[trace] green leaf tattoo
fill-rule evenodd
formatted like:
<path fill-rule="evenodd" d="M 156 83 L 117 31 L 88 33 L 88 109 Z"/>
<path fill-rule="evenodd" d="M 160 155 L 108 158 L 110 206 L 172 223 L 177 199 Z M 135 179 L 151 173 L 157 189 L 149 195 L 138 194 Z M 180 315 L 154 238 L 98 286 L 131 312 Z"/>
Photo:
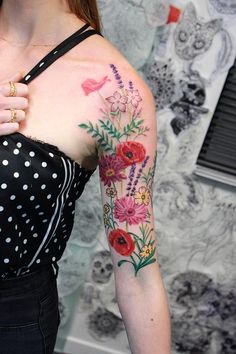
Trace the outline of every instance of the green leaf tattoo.
<path fill-rule="evenodd" d="M 103 120 L 99 119 L 100 125 L 101 123 L 101 128 L 102 128 L 106 131 L 107 131 L 109 135 L 113 138 L 115 138 L 119 143 L 121 136 L 122 138 L 122 135 L 112 123 L 108 120 L 105 122 Z"/>
<path fill-rule="evenodd" d="M 97 140 L 103 150 L 107 152 L 107 151 L 111 151 L 114 155 L 116 151 L 114 147 L 113 141 L 110 139 L 109 138 L 108 134 L 101 130 L 100 129 L 96 123 L 95 127 L 90 121 L 87 125 L 83 123 L 78 126 L 87 130 L 87 132 L 91 134 L 93 138 L 97 138 Z"/>

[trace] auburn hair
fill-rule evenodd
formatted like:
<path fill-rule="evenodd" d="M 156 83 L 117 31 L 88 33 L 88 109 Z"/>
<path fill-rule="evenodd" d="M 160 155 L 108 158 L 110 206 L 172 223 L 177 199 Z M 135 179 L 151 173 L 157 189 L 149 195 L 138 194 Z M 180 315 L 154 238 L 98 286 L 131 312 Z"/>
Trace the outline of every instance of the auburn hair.
<path fill-rule="evenodd" d="M 101 30 L 101 23 L 99 15 L 99 13 L 96 0 L 67 0 L 70 9 L 72 13 L 74 13 L 79 18 L 88 24 L 95 29 L 100 32 Z"/>
<path fill-rule="evenodd" d="M 101 32 L 101 23 L 99 15 L 99 13 L 96 0 L 66 0 L 71 11 L 71 12 L 75 14 L 78 18 L 87 23 L 96 30 L 100 32 Z M 3 0 L 0 0 L 0 7 L 2 4 Z"/>

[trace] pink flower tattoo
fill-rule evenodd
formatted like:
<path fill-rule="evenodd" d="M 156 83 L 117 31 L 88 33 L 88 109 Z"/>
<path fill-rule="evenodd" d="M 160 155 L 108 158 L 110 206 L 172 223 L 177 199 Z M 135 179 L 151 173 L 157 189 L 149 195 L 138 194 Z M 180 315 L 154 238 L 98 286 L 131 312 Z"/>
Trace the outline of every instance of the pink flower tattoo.
<path fill-rule="evenodd" d="M 127 90 L 126 88 L 126 93 L 128 101 L 128 103 L 131 103 L 134 108 L 137 108 L 139 104 L 140 101 L 142 101 L 142 99 L 140 95 L 138 90 Z"/>
<path fill-rule="evenodd" d="M 112 112 L 116 112 L 118 110 L 122 112 L 126 112 L 126 104 L 128 100 L 127 96 L 122 96 L 117 90 L 113 95 L 105 99 L 110 103 L 111 103 L 111 110 Z"/>
<path fill-rule="evenodd" d="M 113 181 L 114 182 L 121 181 L 122 179 L 126 179 L 127 178 L 124 173 L 123 171 L 125 167 L 125 165 L 121 157 L 117 156 L 107 155 L 105 155 L 101 157 L 99 164 L 99 171 L 100 177 L 104 184 L 110 187 Z"/>
<path fill-rule="evenodd" d="M 101 89 L 107 82 L 112 81 L 107 77 L 109 76 L 104 76 L 103 79 L 98 82 L 96 80 L 92 79 L 88 79 L 84 81 L 81 85 L 83 90 L 84 90 L 85 95 L 87 96 L 91 93 L 95 91 L 97 91 Z"/>
<path fill-rule="evenodd" d="M 114 217 L 120 221 L 121 222 L 126 222 L 130 225 L 134 224 L 138 224 L 145 221 L 147 213 L 147 209 L 145 205 L 143 204 L 139 204 L 135 203 L 135 199 L 133 197 L 129 196 L 127 197 L 123 197 L 119 199 L 116 199 L 115 204 L 114 213 Z"/>

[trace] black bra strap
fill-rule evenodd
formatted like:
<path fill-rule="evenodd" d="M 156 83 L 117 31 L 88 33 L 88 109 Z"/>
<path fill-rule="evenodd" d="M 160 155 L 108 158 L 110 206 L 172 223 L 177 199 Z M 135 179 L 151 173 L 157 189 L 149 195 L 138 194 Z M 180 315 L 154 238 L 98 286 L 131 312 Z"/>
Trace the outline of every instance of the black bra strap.
<path fill-rule="evenodd" d="M 90 25 L 86 24 L 79 30 L 74 33 L 63 41 L 38 62 L 38 63 L 18 82 L 27 84 L 30 82 L 42 72 L 46 69 L 55 61 L 75 46 L 87 38 L 94 34 L 102 35 L 98 31 L 94 30 L 95 29 L 85 31 L 89 26 Z"/>

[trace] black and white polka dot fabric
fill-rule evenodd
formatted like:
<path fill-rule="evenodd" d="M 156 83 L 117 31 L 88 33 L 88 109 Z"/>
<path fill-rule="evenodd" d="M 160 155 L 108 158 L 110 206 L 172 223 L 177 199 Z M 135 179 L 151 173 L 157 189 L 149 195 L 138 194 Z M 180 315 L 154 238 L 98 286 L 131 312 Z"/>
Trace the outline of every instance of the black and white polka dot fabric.
<path fill-rule="evenodd" d="M 35 141 L 19 133 L 15 133 L 8 136 L 0 137 L 0 158 L 1 170 L 0 193 L 0 277 L 18 276 L 36 268 L 40 265 L 48 263 L 55 263 L 61 258 L 73 226 L 75 202 L 81 195 L 87 182 L 94 171 L 88 170 L 76 163 L 54 146 Z"/>
<path fill-rule="evenodd" d="M 32 271 L 43 265 L 52 263 L 57 266 L 57 262 L 61 257 L 72 230 L 74 219 L 75 202 L 81 195 L 87 182 L 95 170 L 88 170 L 78 164 L 55 146 L 25 136 L 19 132 L 4 136 L 0 136 L 0 278 L 6 278 L 15 277 Z M 74 34 L 63 42 L 64 46 L 58 45 L 58 53 L 69 43 L 68 51 L 72 46 L 69 39 L 73 38 L 73 45 L 78 44 L 82 39 Z M 39 75 L 38 64 L 31 70 L 31 74 L 27 74 L 22 82 L 30 75 L 30 80 Z M 56 49 L 43 58 L 43 62 L 52 64 L 51 56 Z M 91 30 L 90 35 L 97 32 Z M 80 31 L 75 33 L 88 33 Z"/>

